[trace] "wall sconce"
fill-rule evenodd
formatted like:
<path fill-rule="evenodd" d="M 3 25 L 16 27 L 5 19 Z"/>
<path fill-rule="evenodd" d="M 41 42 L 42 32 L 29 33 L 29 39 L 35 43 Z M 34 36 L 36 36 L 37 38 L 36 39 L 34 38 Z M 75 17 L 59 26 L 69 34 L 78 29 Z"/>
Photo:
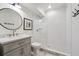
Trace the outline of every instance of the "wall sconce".
<path fill-rule="evenodd" d="M 21 9 L 21 5 L 20 7 L 19 3 L 9 3 L 12 5 L 16 7 Z"/>

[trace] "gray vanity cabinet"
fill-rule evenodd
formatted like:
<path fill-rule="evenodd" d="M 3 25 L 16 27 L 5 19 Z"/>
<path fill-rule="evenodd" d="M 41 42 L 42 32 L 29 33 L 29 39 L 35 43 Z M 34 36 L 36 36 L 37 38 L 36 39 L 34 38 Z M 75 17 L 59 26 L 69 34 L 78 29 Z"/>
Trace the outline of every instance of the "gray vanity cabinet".
<path fill-rule="evenodd" d="M 20 38 L 15 40 L 9 41 L 5 42 L 7 43 L 1 44 L 0 45 L 0 55 L 9 56 L 30 56 L 31 54 L 31 37 L 23 37 L 25 38 Z"/>

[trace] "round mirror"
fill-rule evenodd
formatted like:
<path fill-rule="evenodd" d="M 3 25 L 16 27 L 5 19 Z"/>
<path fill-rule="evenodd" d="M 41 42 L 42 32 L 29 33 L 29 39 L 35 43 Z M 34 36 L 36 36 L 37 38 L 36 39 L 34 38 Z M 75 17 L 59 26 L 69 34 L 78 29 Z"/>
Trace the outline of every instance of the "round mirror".
<path fill-rule="evenodd" d="M 16 30 L 20 28 L 22 24 L 22 19 L 20 15 L 15 11 L 11 9 L 7 8 L 2 8 L 4 9 L 0 9 L 0 25 L 9 30 Z"/>

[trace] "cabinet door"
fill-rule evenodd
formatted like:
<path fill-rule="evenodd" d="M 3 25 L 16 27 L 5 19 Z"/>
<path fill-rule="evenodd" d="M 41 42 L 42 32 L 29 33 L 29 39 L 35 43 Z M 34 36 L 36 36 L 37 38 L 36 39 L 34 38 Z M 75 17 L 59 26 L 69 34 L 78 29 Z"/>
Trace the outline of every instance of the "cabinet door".
<path fill-rule="evenodd" d="M 24 54 L 24 48 L 22 47 L 23 48 L 19 48 L 12 51 L 4 55 L 9 56 L 23 56 Z"/>
<path fill-rule="evenodd" d="M 31 56 L 31 44 L 29 43 L 25 45 L 24 46 L 24 51 L 23 55 L 26 56 Z"/>

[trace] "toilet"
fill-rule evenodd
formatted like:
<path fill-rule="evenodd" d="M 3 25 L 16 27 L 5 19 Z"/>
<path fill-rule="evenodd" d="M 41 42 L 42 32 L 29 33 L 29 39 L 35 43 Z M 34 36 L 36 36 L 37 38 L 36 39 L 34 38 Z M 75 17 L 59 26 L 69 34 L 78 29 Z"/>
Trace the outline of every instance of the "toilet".
<path fill-rule="evenodd" d="M 35 56 L 39 56 L 40 49 L 41 47 L 41 43 L 35 42 L 33 43 L 32 44 L 32 55 Z"/>

